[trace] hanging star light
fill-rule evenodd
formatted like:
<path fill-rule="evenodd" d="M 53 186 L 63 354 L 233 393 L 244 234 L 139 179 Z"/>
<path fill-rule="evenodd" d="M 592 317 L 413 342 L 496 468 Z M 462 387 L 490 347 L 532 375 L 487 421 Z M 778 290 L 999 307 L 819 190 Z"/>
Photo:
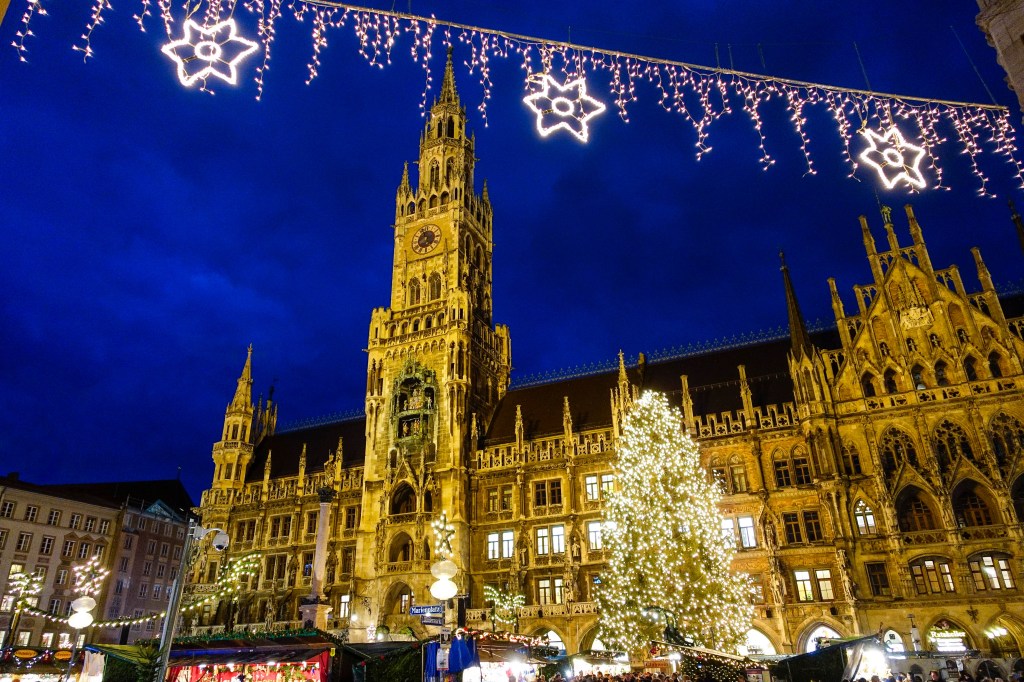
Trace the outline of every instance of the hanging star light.
<path fill-rule="evenodd" d="M 239 35 L 234 19 L 228 19 L 208 27 L 203 26 L 189 18 L 185 23 L 184 36 L 179 40 L 167 44 L 161 49 L 165 54 L 177 63 L 177 71 L 180 82 L 187 87 L 193 85 L 198 81 L 214 76 L 223 80 L 232 85 L 237 83 L 237 67 L 240 62 L 258 49 L 258 44 Z"/>
<path fill-rule="evenodd" d="M 542 83 L 542 89 L 522 99 L 537 114 L 536 123 L 538 131 L 544 138 L 559 129 L 567 130 L 583 142 L 587 142 L 589 135 L 588 120 L 604 112 L 607 107 L 601 102 L 587 94 L 586 77 L 581 77 L 561 85 L 548 73 L 531 75 L 531 81 Z"/>
<path fill-rule="evenodd" d="M 455 527 L 448 521 L 446 512 L 442 511 L 441 515 L 431 523 L 435 538 L 435 554 L 442 559 L 450 557 L 453 552 L 451 540 L 455 533 Z"/>
<path fill-rule="evenodd" d="M 904 182 L 914 188 L 923 189 L 927 184 L 919 167 L 927 155 L 924 148 L 907 142 L 901 131 L 894 125 L 882 134 L 877 131 L 865 128 L 859 131 L 869 145 L 858 157 L 862 162 L 875 169 L 879 177 L 888 189 L 893 189 L 899 182 Z"/>

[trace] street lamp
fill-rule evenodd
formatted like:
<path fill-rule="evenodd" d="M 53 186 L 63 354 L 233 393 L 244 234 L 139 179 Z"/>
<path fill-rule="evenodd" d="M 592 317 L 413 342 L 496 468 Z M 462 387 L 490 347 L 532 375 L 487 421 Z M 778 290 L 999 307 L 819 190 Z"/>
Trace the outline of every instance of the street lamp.
<path fill-rule="evenodd" d="M 70 680 L 78 649 L 79 632 L 83 629 L 89 627 L 94 621 L 94 617 L 91 611 L 95 608 L 96 603 L 95 599 L 88 595 L 84 595 L 72 601 L 71 606 L 73 613 L 67 620 L 67 624 L 75 630 L 71 652 L 65 676 L 65 682 Z"/>
<path fill-rule="evenodd" d="M 159 664 L 154 682 L 164 682 L 166 677 L 170 652 L 179 614 L 181 594 L 189 572 L 199 554 L 201 540 L 213 534 L 211 545 L 218 552 L 224 551 L 230 543 L 230 538 L 222 528 L 205 528 L 194 521 L 190 520 L 182 556 L 182 564 L 172 586 L 172 595 L 169 602 L 162 629 L 160 642 L 161 647 Z"/>
<path fill-rule="evenodd" d="M 435 555 L 440 559 L 431 566 L 431 573 L 437 580 L 430 587 L 430 593 L 437 600 L 445 602 L 454 597 L 458 592 L 458 586 L 451 580 L 458 574 L 458 567 L 450 558 L 453 552 L 450 539 L 455 535 L 455 528 L 448 522 L 446 514 L 443 510 L 440 517 L 431 524 L 435 537 Z"/>

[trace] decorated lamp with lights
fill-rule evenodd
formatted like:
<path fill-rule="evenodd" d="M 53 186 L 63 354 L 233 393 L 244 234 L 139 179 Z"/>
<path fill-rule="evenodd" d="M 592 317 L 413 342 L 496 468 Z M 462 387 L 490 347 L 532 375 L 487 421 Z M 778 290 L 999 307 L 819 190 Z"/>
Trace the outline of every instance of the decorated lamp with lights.
<path fill-rule="evenodd" d="M 452 579 L 458 574 L 458 567 L 450 558 L 453 552 L 451 542 L 455 532 L 454 526 L 449 523 L 446 513 L 442 511 L 441 515 L 432 524 L 435 541 L 435 556 L 439 558 L 431 567 L 431 573 L 437 579 L 430 587 L 430 594 L 439 601 L 446 601 L 454 597 L 458 592 L 458 587 Z"/>

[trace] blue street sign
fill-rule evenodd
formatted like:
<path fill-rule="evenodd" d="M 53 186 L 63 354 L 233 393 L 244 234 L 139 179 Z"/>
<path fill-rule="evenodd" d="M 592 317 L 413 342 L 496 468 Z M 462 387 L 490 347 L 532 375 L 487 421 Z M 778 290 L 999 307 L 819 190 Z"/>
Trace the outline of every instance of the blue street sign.
<path fill-rule="evenodd" d="M 444 614 L 444 606 L 440 603 L 435 605 L 415 605 L 411 606 L 409 611 L 410 615 L 419 615 Z"/>
<path fill-rule="evenodd" d="M 444 626 L 444 622 L 445 622 L 443 617 L 427 616 L 421 616 L 420 620 L 422 625 L 437 626 Z"/>

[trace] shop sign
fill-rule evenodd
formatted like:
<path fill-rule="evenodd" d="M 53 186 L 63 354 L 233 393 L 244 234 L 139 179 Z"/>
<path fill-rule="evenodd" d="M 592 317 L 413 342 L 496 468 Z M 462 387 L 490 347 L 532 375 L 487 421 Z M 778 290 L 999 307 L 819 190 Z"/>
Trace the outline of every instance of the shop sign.
<path fill-rule="evenodd" d="M 71 652 L 67 650 L 60 650 L 54 653 L 54 659 L 60 661 L 66 661 L 71 659 Z"/>
<path fill-rule="evenodd" d="M 30 659 L 35 657 L 39 654 L 36 650 L 30 649 L 17 649 L 13 654 L 16 658 L 23 659 Z"/>

